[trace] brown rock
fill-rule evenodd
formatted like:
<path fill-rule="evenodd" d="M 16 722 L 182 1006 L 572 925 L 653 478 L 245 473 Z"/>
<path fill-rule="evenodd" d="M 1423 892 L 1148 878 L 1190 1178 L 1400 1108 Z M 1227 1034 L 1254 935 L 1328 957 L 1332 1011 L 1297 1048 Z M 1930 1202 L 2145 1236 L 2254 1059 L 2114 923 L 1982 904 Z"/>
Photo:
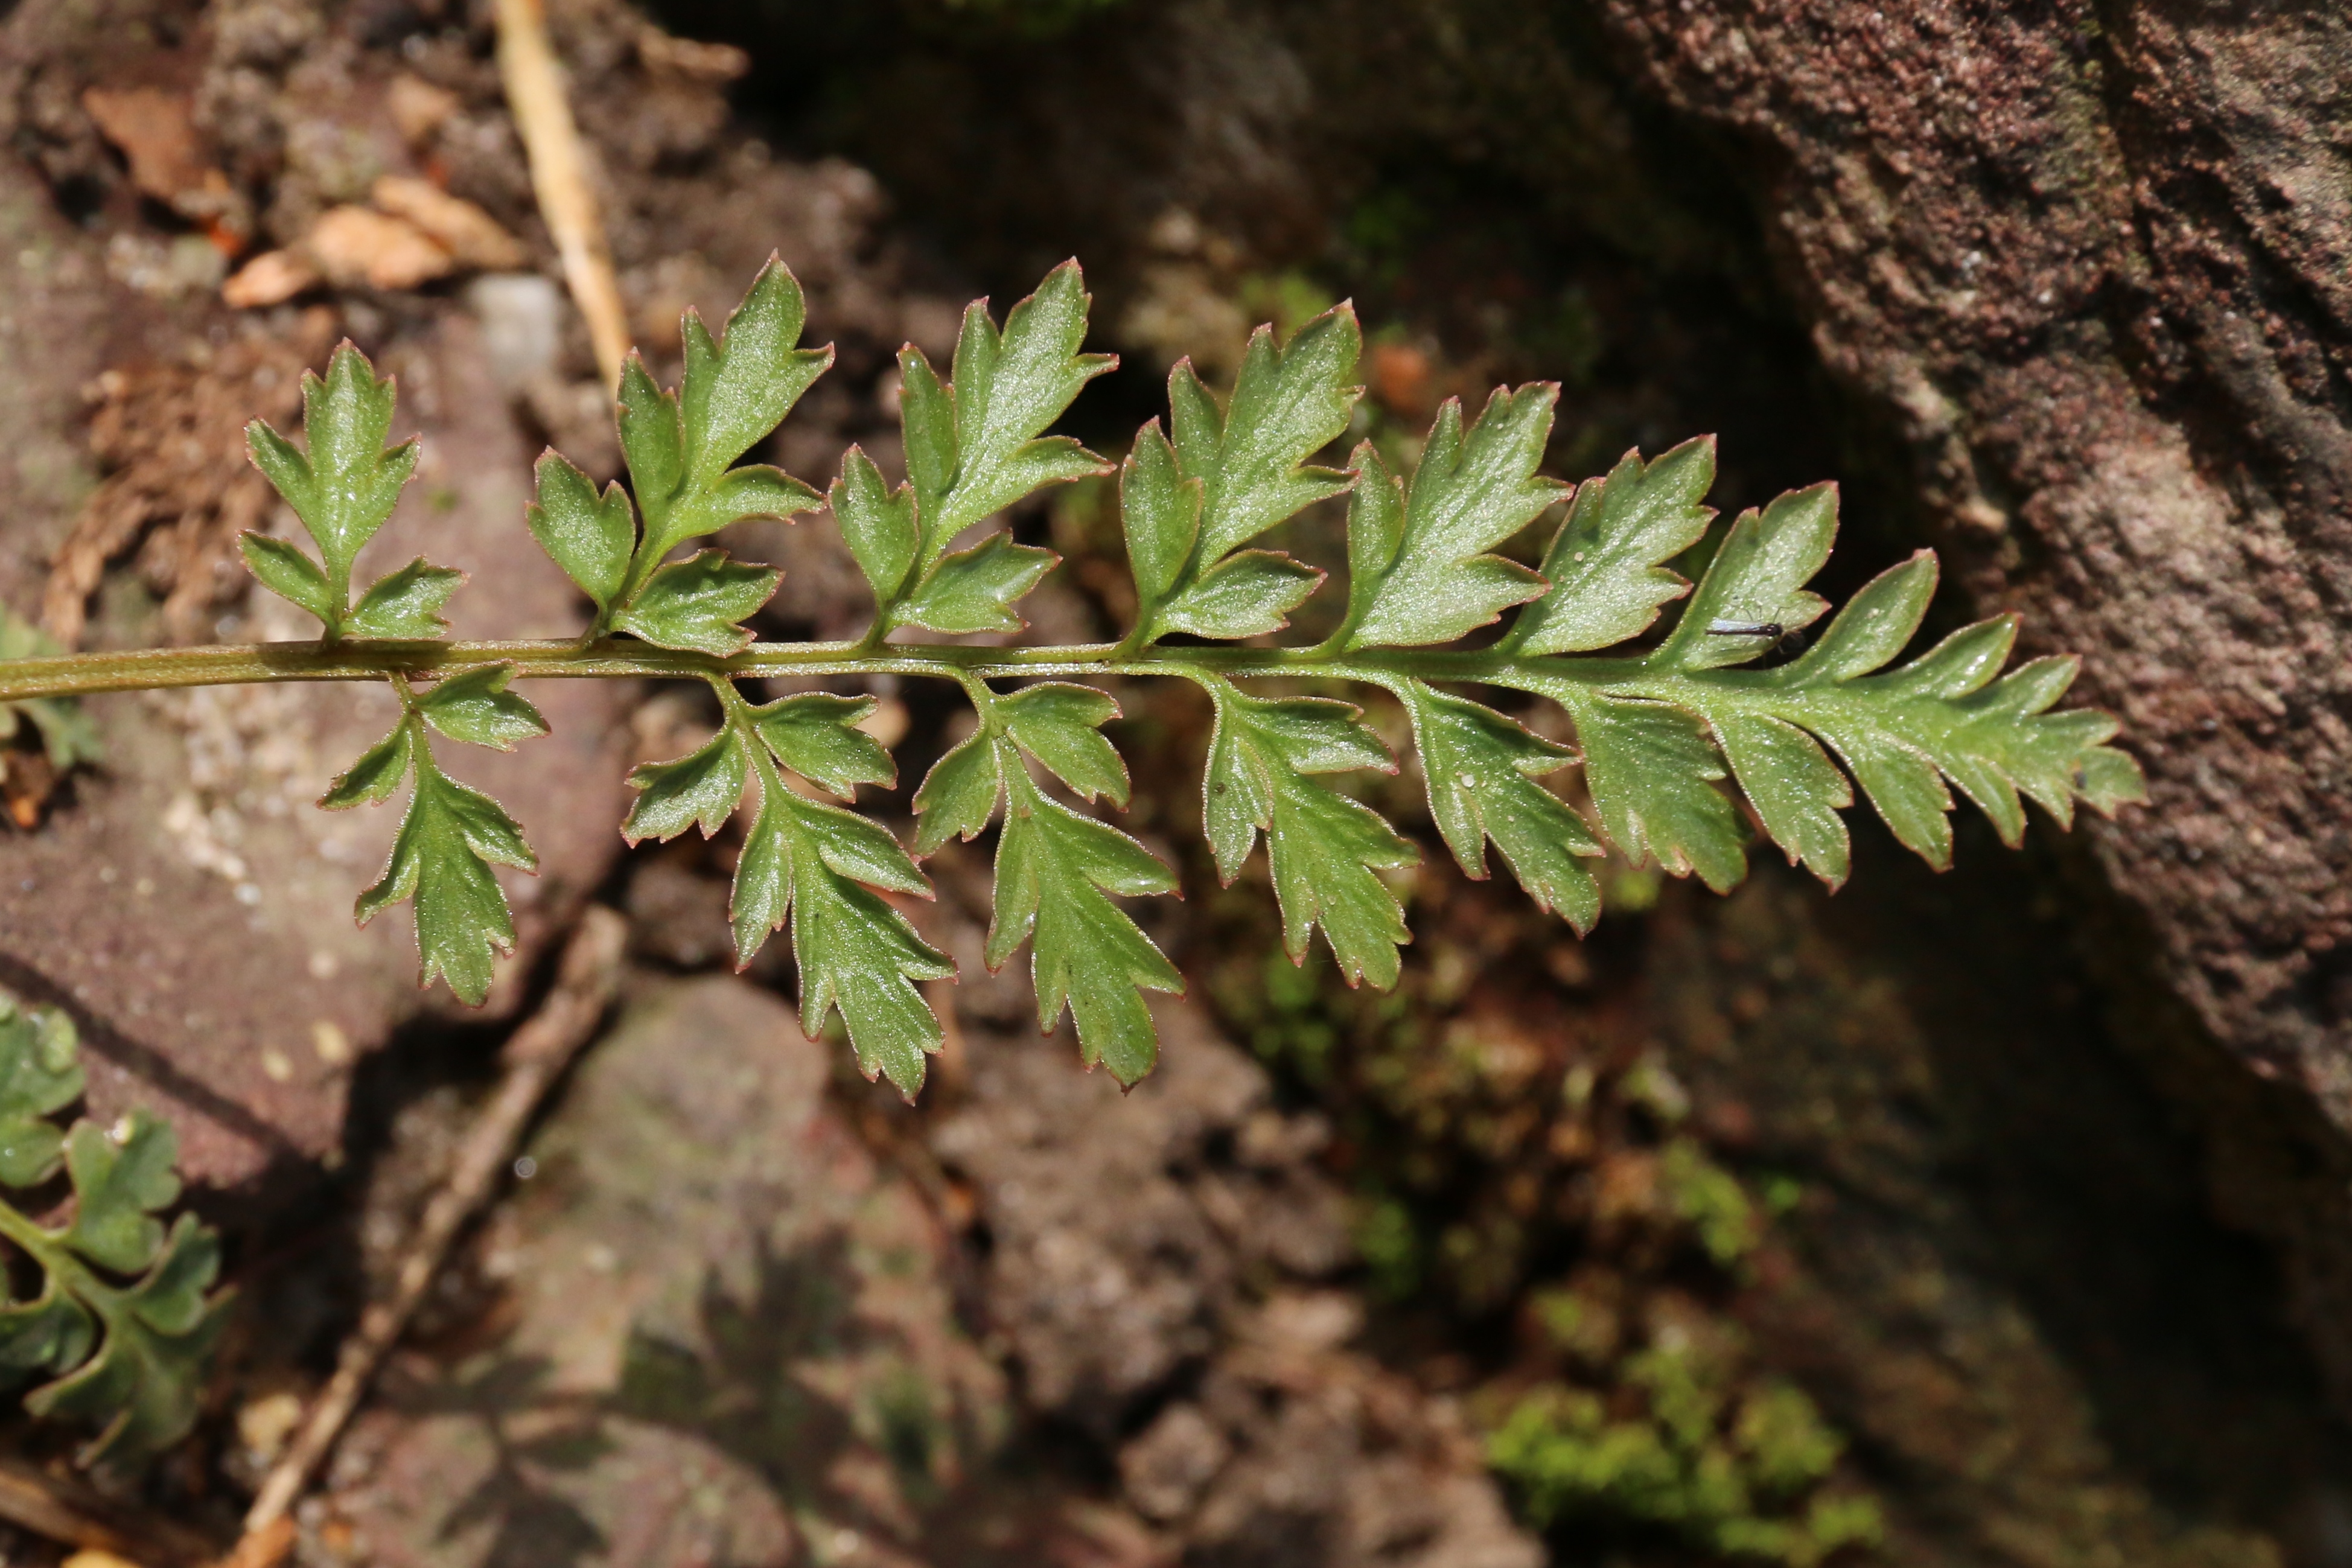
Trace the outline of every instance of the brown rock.
<path fill-rule="evenodd" d="M 1766 867 L 1727 900 L 1680 889 L 1660 904 L 1643 980 L 1664 1050 L 1702 1104 L 1734 1100 L 1749 1109 L 1755 1148 L 1806 1176 L 1802 1200 L 1773 1218 L 1735 1312 L 1770 1365 L 1801 1380 L 1832 1424 L 1853 1436 L 1889 1509 L 1885 1561 L 1923 1567 L 2105 1560 L 2158 1568 L 2325 1562 L 2325 1547 L 2296 1545 L 2294 1514 L 2319 1515 L 2343 1471 L 2319 1370 L 2284 1328 L 2281 1283 L 2257 1247 L 2213 1221 L 2178 1110 L 2148 1095 L 2087 1000 L 2053 1006 L 2053 978 L 2071 972 L 2075 948 L 2057 911 L 2021 917 L 2017 867 L 1986 856 L 1941 877 L 1895 862 L 1891 847 L 1833 899 L 1794 872 Z M 1580 1310 L 1551 1321 L 1587 1368 L 1619 1364 L 1643 1335 L 1698 1342 L 1725 1325 L 1633 1247 L 1569 1275 Z M 1776 1002 L 1754 1025 L 1730 1026 L 1733 999 L 1761 981 Z M 2294 1149 L 2283 1102 L 2267 1111 L 2273 1145 Z M 2210 1084 L 2242 1075 L 2216 1050 L 2205 1065 Z"/>
<path fill-rule="evenodd" d="M 1869 408 L 1975 611 L 2025 610 L 2031 651 L 2084 650 L 2083 696 L 2115 708 L 2148 776 L 2150 805 L 2091 830 L 2108 885 L 2131 913 L 2106 942 L 2112 991 L 2137 1013 L 2131 1030 L 2189 1115 L 2210 1128 L 2214 1187 L 2231 1219 L 2284 1244 L 2299 1319 L 2315 1329 L 2340 1409 L 2352 1410 L 2352 1261 L 2344 1251 L 2352 1142 L 2352 408 L 2343 392 L 2352 313 L 2352 162 L 2342 135 L 2352 69 L 2352 15 L 2340 6 L 2217 8 L 2148 3 L 1974 8 L 1808 0 L 1767 8 L 1703 0 L 1609 0 L 1596 7 L 1644 89 L 1728 152 L 1786 295 L 1833 378 Z M 2259 1109 L 2284 1089 L 2334 1126 L 2287 1152 Z M 2206 1068 L 2208 1032 L 2251 1070 L 2223 1088 Z"/>
<path fill-rule="evenodd" d="M 1234 1289 L 1239 1258 L 1181 1179 L 1215 1132 L 1237 1128 L 1270 1092 L 1262 1070 L 1214 1038 L 1193 1009 L 1160 1011 L 1163 1047 L 1160 1068 L 1127 1097 L 1105 1074 L 1086 1074 L 1060 1042 L 997 1039 L 972 1043 L 973 1105 L 940 1127 L 933 1144 L 942 1159 L 977 1181 L 995 1240 L 989 1266 L 992 1310 L 1022 1357 L 1030 1400 L 1102 1432 L 1115 1430 L 1130 1406 L 1213 1349 L 1218 1311 Z"/>
<path fill-rule="evenodd" d="M 826 1047 L 805 1040 L 784 1003 L 743 981 L 718 977 L 667 985 L 645 997 L 584 1059 L 562 1105 L 530 1147 L 539 1173 L 488 1226 L 481 1271 L 506 1285 L 505 1333 L 492 1352 L 444 1372 L 419 1361 L 347 1440 L 331 1502 L 381 1568 L 466 1568 L 488 1563 L 592 1562 L 637 1568 L 840 1561 L 909 1563 L 926 1510 L 963 1485 L 1005 1428 L 1003 1379 L 955 1322 L 949 1240 L 911 1185 L 881 1168 L 825 1105 Z"/>
<path fill-rule="evenodd" d="M 1122 1489 L 1135 1510 L 1162 1527 L 1183 1563 L 1239 1568 L 1541 1568 L 1542 1546 L 1513 1524 L 1471 1438 L 1447 1406 L 1346 1347 L 1365 1319 L 1352 1293 L 1299 1287 L 1350 1251 L 1334 1191 L 1309 1160 L 1329 1134 L 1309 1117 L 1279 1127 L 1264 1071 L 1214 1034 L 1199 1008 L 1181 1002 L 1154 1008 L 1164 1045 L 1160 1068 L 1130 1094 L 1078 1067 L 1066 1043 L 1027 1031 L 993 1033 L 984 1005 L 964 1008 L 970 1102 L 933 1134 L 938 1155 L 972 1181 L 991 1241 L 984 1302 L 990 1321 L 1009 1339 L 1030 1404 L 1106 1433 L 1172 1387 L 1198 1386 L 1199 1397 L 1172 1401 L 1118 1453 Z"/>
<path fill-rule="evenodd" d="M 1832 374 L 1878 409 L 1978 610 L 2023 608 L 2040 647 L 2086 649 L 2084 696 L 2116 707 L 2150 780 L 2151 805 L 2095 833 L 2115 888 L 2147 914 L 2161 966 L 2206 1026 L 2244 1058 L 2297 1082 L 2344 1129 L 2352 1117 L 2352 732 L 2342 721 L 2352 673 L 2343 564 L 2352 558 L 2352 416 L 2341 397 L 2352 209 L 2341 129 L 2352 58 L 2352 17 L 2341 8 L 2055 7 L 2036 13 L 1813 0 L 1768 9 L 1676 0 L 1612 0 L 1599 7 L 1653 93 L 1734 150 L 1787 291 Z"/>
<path fill-rule="evenodd" d="M 1179 1403 L 1171 1405 L 1119 1452 L 1118 1463 L 1127 1496 L 1139 1512 L 1153 1521 L 1170 1521 L 1190 1512 L 1202 1491 L 1231 1457 L 1232 1447 L 1223 1433 L 1192 1403 Z"/>

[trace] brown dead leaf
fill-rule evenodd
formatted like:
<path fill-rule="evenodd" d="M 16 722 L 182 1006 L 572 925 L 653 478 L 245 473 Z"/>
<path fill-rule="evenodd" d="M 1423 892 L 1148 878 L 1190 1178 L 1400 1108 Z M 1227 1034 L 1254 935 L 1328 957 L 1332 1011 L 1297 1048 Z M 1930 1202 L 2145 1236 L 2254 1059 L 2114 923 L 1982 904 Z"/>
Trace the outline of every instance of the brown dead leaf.
<path fill-rule="evenodd" d="M 282 249 L 261 253 L 228 279 L 222 285 L 222 299 L 235 309 L 259 309 L 279 304 L 319 285 L 324 279 L 317 267 L 297 251 Z"/>
<path fill-rule="evenodd" d="M 514 270 L 523 267 L 529 258 L 523 245 L 478 205 L 447 194 L 425 180 L 385 174 L 375 181 L 370 195 L 380 210 L 409 222 L 466 267 L 489 271 Z"/>
<path fill-rule="evenodd" d="M 383 290 L 405 290 L 450 275 L 458 264 L 451 251 L 409 220 L 353 205 L 333 207 L 318 218 L 304 239 L 303 247 L 329 282 L 344 287 L 364 285 Z"/>
<path fill-rule="evenodd" d="M 208 178 L 221 178 L 206 158 L 194 125 L 188 95 L 153 88 L 110 89 L 92 87 L 82 94 L 82 104 L 107 140 L 125 155 L 134 185 L 143 194 L 169 204 L 184 193 L 204 189 Z"/>
<path fill-rule="evenodd" d="M 233 255 L 243 247 L 252 230 L 250 205 L 213 163 L 194 124 L 188 95 L 151 87 L 122 89 L 92 88 L 83 92 L 82 104 L 105 138 L 125 155 L 133 184 L 144 195 L 167 205 L 184 217 L 201 224 L 224 253 Z"/>
<path fill-rule="evenodd" d="M 260 255 L 223 285 L 223 300 L 236 308 L 259 308 L 279 303 L 323 282 L 347 287 L 362 284 L 379 289 L 409 289 L 464 269 L 512 270 L 526 265 L 528 255 L 522 245 L 478 205 L 450 195 L 421 178 L 386 175 L 376 181 L 372 192 L 376 208 L 341 205 L 320 216 L 299 247 Z"/>

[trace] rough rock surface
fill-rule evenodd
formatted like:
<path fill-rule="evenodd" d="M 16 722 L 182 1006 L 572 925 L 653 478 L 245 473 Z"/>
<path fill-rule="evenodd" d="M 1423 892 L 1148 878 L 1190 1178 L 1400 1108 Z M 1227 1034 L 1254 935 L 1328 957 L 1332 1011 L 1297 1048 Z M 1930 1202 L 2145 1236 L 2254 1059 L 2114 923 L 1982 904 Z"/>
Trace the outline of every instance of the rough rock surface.
<path fill-rule="evenodd" d="M 2347 560 L 2352 560 L 2352 290 L 2342 259 L 2352 247 L 2352 162 L 2339 132 L 2352 100 L 2352 18 L 2336 7 L 1874 5 L 1836 0 L 1771 8 L 1609 0 L 1598 8 L 1652 91 L 1717 136 L 1755 201 L 1778 271 L 1824 360 L 1902 454 L 1958 576 L 1980 608 L 2024 607 L 2036 641 L 2085 651 L 2085 695 L 2116 708 L 2150 776 L 2151 805 L 2096 837 L 2110 882 L 2143 916 L 2155 963 L 2201 1022 L 2259 1073 L 2301 1088 L 2340 1130 L 2352 1129 L 2352 731 Z M 2281 1167 L 2222 1201 L 2297 1247 L 2307 1319 L 2342 1321 L 2348 1271 L 2304 1239 L 2344 1225 L 2340 1176 L 2311 1183 Z M 2352 1398 L 2352 1360 L 2330 1350 L 2338 1398 Z M 2294 1183 L 2300 1217 L 2281 1222 L 2276 1183 Z"/>
<path fill-rule="evenodd" d="M 2319 1351 L 2339 1409 L 2352 1409 L 2352 1021 L 2344 956 L 2352 931 L 2352 735 L 2346 730 L 2348 437 L 2346 119 L 2352 31 L 2342 7 L 1799 0 L 1416 1 L 1402 5 L 1190 0 L 1078 26 L 1046 49 L 950 46 L 908 26 L 878 75 L 916 106 L 849 124 L 862 155 L 927 210 L 955 211 L 1001 254 L 1033 228 L 984 221 L 1066 172 L 1097 253 L 1124 254 L 1129 300 L 1198 302 L 1163 277 L 1298 264 L 1390 293 L 1391 305 L 1458 353 L 1495 353 L 1500 318 L 1565 281 L 1598 323 L 1580 342 L 1551 338 L 1513 371 L 1563 378 L 1562 422 L 1610 438 L 1554 455 L 1580 473 L 1623 448 L 1720 428 L 1730 505 L 1834 471 L 1852 482 L 1847 558 L 1857 570 L 1924 542 L 1940 546 L 1955 589 L 1938 616 L 2024 610 L 2029 651 L 2079 650 L 2083 698 L 2117 710 L 2151 780 L 2152 805 L 2088 831 L 2103 887 L 2066 895 L 2102 923 L 2094 968 L 2147 1082 L 2197 1129 L 2191 1147 L 2216 1213 L 2279 1248 L 2297 1322 Z M 1006 114 L 940 158 L 941 127 L 1005 81 Z M 1497 205 L 1513 214 L 1516 243 L 1469 262 Z M 1141 311 L 1106 313 L 1152 347 Z M 1114 186 L 1087 178 L 1108 158 L 1123 165 Z"/>
<path fill-rule="evenodd" d="M 698 1563 L 782 1563 L 820 1561 L 898 1563 L 926 1508 L 993 1451 L 1008 1419 L 1001 1375 L 955 1323 L 950 1240 L 908 1183 L 886 1174 L 824 1103 L 825 1048 L 804 1040 L 783 1003 L 737 980 L 676 983 L 642 998 L 582 1066 L 560 1110 L 528 1148 L 539 1172 L 497 1215 L 478 1248 L 480 1271 L 505 1292 L 488 1326 L 492 1345 L 446 1366 L 415 1356 L 344 1447 L 332 1503 L 357 1559 L 379 1565 L 601 1563 L 655 1568 Z"/>
<path fill-rule="evenodd" d="M 1363 1309 L 1352 1293 L 1318 1287 L 1354 1260 L 1340 1196 L 1312 1162 L 1329 1134 L 1318 1119 L 1279 1113 L 1263 1069 L 1213 1033 L 1195 1005 L 1155 1008 L 1162 1040 L 1161 1066 L 1131 1094 L 1077 1067 L 1063 1039 L 988 1031 L 986 1000 L 968 1011 L 969 1099 L 930 1138 L 940 1162 L 971 1181 L 990 1243 L 983 1299 L 988 1321 L 1004 1335 L 1029 1406 L 1117 1442 L 1126 1500 L 1167 1533 L 1184 1562 L 1224 1568 L 1538 1568 L 1542 1549 L 1511 1523 L 1471 1436 L 1448 1406 L 1346 1347 L 1363 1325 Z"/>
<path fill-rule="evenodd" d="M 876 1160 L 824 1092 L 834 1047 L 803 1039 L 787 1005 L 748 982 L 714 977 L 653 984 L 589 1056 L 528 1153 L 534 1168 L 468 1255 L 489 1305 L 405 1356 L 341 1452 L 328 1508 L 309 1521 L 313 1560 L 400 1565 L 793 1563 L 1133 1567 L 1175 1563 L 1309 1568 L 1538 1568 L 1542 1552 L 1511 1524 L 1464 1427 L 1446 1405 L 1346 1347 L 1364 1321 L 1353 1295 L 1318 1283 L 1349 1258 L 1337 1198 L 1307 1164 L 1320 1131 L 1270 1108 L 1265 1075 L 1182 1007 L 1167 1010 L 1168 1069 L 1129 1098 L 1034 1033 L 969 1036 L 964 1104 L 931 1138 L 952 1176 Z M 1076 1423 L 1118 1452 L 1119 1497 L 1059 1462 L 1050 1434 Z M 976 1294 L 952 1215 L 978 1224 L 991 1244 Z"/>
<path fill-rule="evenodd" d="M 2274 1264 L 2256 1243 L 2213 1222 L 2191 1131 L 2139 1079 L 2132 1051 L 2101 1027 L 2095 1002 L 2063 987 L 2084 939 L 2049 901 L 2018 914 L 2017 868 L 1981 859 L 1939 880 L 1885 856 L 1833 901 L 1776 868 L 1721 902 L 1694 895 L 1662 902 L 1648 958 L 1649 1019 L 1691 1094 L 1696 1122 L 1719 1130 L 1746 1167 L 1801 1172 L 1803 1194 L 1775 1225 L 1735 1309 L 1773 1363 L 1802 1377 L 1894 1498 L 1887 1560 L 1922 1564 L 2116 1561 L 2204 1565 L 2342 1563 L 2330 1531 L 2347 1452 Z M 1934 923 L 1944 937 L 1936 953 L 1887 948 L 1875 933 Z"/>
<path fill-rule="evenodd" d="M 1722 132 L 1753 184 L 1771 246 L 1829 367 L 1881 411 L 1979 601 L 2028 607 L 2039 638 L 2088 649 L 2089 693 L 2117 707 L 2152 777 L 2152 807 L 2101 839 L 2116 883 L 2147 909 L 2171 972 L 2207 1023 L 2263 1070 L 2289 1074 L 2352 1126 L 2352 1039 L 2338 955 L 2352 941 L 2352 839 L 2341 785 L 2352 761 L 2344 717 L 2352 403 L 2345 380 L 2352 308 L 2342 260 L 2352 237 L 2344 146 L 2352 22 L 2332 8 L 2233 11 L 2177 6 L 1895 7 L 1828 0 L 1773 10 L 1612 4 L 1605 14 L 1669 102 Z"/>

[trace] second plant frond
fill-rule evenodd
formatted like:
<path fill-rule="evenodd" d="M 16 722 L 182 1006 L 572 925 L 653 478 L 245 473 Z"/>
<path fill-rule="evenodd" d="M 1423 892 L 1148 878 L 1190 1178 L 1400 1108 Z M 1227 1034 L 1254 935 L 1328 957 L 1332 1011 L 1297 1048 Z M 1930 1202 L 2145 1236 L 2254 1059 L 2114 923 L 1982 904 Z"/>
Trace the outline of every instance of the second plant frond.
<path fill-rule="evenodd" d="M 2064 826 L 2078 802 L 2107 814 L 2142 792 L 2105 713 L 2058 708 L 2077 663 L 2047 656 L 2008 669 L 2017 618 L 1978 621 L 1903 662 L 1937 586 L 1936 559 L 1925 551 L 1867 583 L 1797 658 L 1771 657 L 1831 610 L 1808 586 L 1832 547 L 1838 499 L 1829 485 L 1786 495 L 1721 530 L 1696 588 L 1674 569 L 1708 542 L 1714 447 L 1701 438 L 1571 486 L 1542 475 L 1556 389 L 1533 384 L 1440 409 L 1413 472 L 1395 474 L 1370 442 L 1332 461 L 1357 404 L 1358 322 L 1343 304 L 1280 342 L 1261 327 L 1222 396 L 1181 363 L 1170 377 L 1168 419 L 1144 425 L 1117 466 L 1051 429 L 1108 357 L 1081 353 L 1089 300 L 1072 262 L 998 320 L 974 302 L 945 374 L 911 345 L 899 356 L 903 477 L 851 447 L 826 493 L 774 468 L 746 462 L 833 358 L 801 346 L 803 292 L 772 260 L 719 335 L 687 317 L 681 384 L 667 390 L 633 357 L 618 415 L 629 484 L 604 488 L 550 452 L 527 524 L 590 604 L 588 637 L 569 644 L 448 644 L 437 612 L 463 576 L 419 559 L 354 592 L 353 567 L 415 468 L 415 442 L 389 447 L 394 391 L 348 343 L 305 389 L 305 449 L 257 422 L 251 449 L 317 547 L 248 535 L 255 575 L 321 622 L 320 643 L 244 660 L 222 649 L 187 680 L 339 677 L 390 679 L 402 717 L 320 803 L 341 809 L 411 792 L 388 868 L 359 900 L 359 917 L 413 900 L 424 975 L 478 1002 L 513 931 L 494 866 L 533 868 L 522 831 L 497 803 L 441 771 L 435 739 L 509 748 L 546 728 L 509 680 L 553 674 L 671 675 L 709 683 L 722 723 L 707 745 L 635 772 L 630 841 L 745 823 L 730 910 L 740 960 L 788 931 L 810 1033 L 837 1013 L 865 1069 L 913 1094 L 942 1036 L 921 986 L 955 972 L 906 910 L 931 891 L 919 862 L 950 838 L 995 834 L 991 966 L 1028 947 L 1043 1026 L 1073 1017 L 1081 1055 L 1129 1084 L 1151 1068 L 1157 1042 L 1144 994 L 1182 984 L 1123 901 L 1175 891 L 1171 869 L 1097 813 L 1127 803 L 1129 773 L 1105 727 L 1119 710 L 1090 680 L 1155 676 L 1192 681 L 1211 700 L 1201 826 L 1227 881 L 1263 852 L 1292 956 L 1321 933 L 1350 981 L 1393 984 L 1409 931 L 1391 877 L 1419 858 L 1415 844 L 1335 781 L 1401 765 L 1353 703 L 1294 691 L 1343 681 L 1401 708 L 1438 835 L 1468 876 L 1486 876 L 1490 845 L 1531 896 L 1583 932 L 1601 911 L 1593 859 L 1609 852 L 1728 889 L 1761 838 L 1834 887 L 1850 868 L 1845 810 L 1861 792 L 1900 841 L 1939 868 L 1949 859 L 1955 788 L 2015 844 L 2030 799 Z M 1045 485 L 1114 472 L 1138 610 L 1116 642 L 1060 647 L 959 645 L 939 635 L 1018 633 L 1020 602 L 1057 562 L 990 521 Z M 745 516 L 787 517 L 827 503 L 876 602 L 869 633 L 845 644 L 761 644 L 747 626 L 781 576 L 697 543 Z M 858 727 L 871 700 L 817 692 L 755 701 L 745 679 L 886 674 L 957 682 L 978 722 L 919 784 L 912 847 L 854 808 L 858 785 L 894 783 L 893 759 Z M 1345 498 L 1347 582 L 1312 647 L 1275 640 L 1326 579 L 1265 539 L 1307 509 Z M 92 657 L 0 663 L 0 710 L 8 700 L 172 681 Z M 1497 551 L 1566 503 L 1533 569 Z M 1504 709 L 1556 703 L 1573 742 L 1539 735 Z"/>
<path fill-rule="evenodd" d="M 85 1117 L 61 1128 L 56 1118 L 83 1095 L 78 1031 L 62 1010 L 29 1007 L 0 990 L 0 1185 L 32 1201 L 0 1198 L 0 1235 L 12 1244 L 38 1289 L 0 1303 L 0 1385 L 35 1384 L 23 1400 L 29 1413 L 96 1426 L 81 1461 L 105 1468 L 128 1470 L 185 1436 L 199 1415 L 204 1364 L 226 1323 L 227 1292 L 212 1292 L 221 1257 L 217 1235 L 188 1212 L 165 1220 L 181 1194 L 173 1129 L 141 1110 L 105 1128 Z M 55 1205 L 40 1190 L 62 1173 L 75 1200 L 65 1222 L 47 1226 L 32 1217 Z"/>

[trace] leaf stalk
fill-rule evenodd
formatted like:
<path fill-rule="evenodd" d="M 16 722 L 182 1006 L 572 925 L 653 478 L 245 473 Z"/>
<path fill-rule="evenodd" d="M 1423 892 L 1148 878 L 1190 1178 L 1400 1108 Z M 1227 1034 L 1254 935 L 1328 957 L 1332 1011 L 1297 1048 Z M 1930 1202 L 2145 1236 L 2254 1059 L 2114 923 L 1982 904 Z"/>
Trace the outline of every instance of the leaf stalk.
<path fill-rule="evenodd" d="M 1386 650 L 1332 659 L 1318 647 L 1126 647 L 1119 643 L 1030 647 L 849 643 L 756 643 L 728 658 L 623 640 L 435 641 L 394 642 L 349 639 L 90 652 L 0 661 L 0 701 L 89 696 L 128 690 L 291 682 L 443 679 L 498 665 L 511 665 L 516 679 L 675 679 L 709 680 L 884 674 L 956 680 L 1036 677 L 1174 676 L 1206 670 L 1232 679 L 1313 676 L 1381 683 L 1402 677 L 1509 686 L 1562 681 L 1604 689 L 1633 682 L 1659 687 L 1655 676 L 1644 681 L 1640 660 L 1580 658 L 1510 658 L 1476 650 Z M 1709 684 L 1756 684 L 1751 671 L 1710 672 Z"/>
<path fill-rule="evenodd" d="M 106 1280 L 87 1266 L 57 1237 L 5 1203 L 0 1203 L 0 1236 L 19 1247 L 42 1269 L 84 1300 L 101 1305 L 108 1313 L 119 1312 L 127 1300 L 128 1293 Z"/>

